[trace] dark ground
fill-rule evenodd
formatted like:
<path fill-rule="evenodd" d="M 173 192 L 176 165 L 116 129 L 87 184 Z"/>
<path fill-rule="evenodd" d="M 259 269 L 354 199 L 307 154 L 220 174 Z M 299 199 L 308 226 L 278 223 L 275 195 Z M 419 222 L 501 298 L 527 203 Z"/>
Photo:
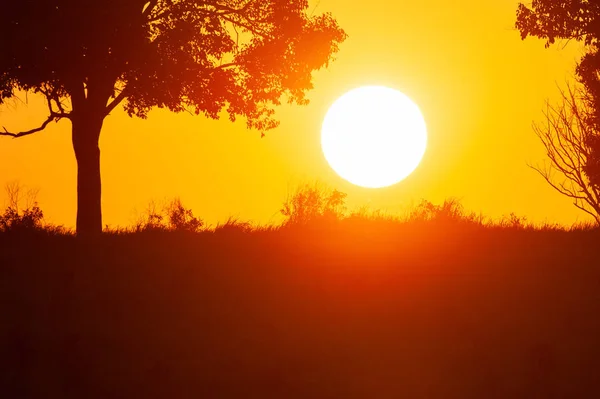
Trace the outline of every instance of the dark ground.
<path fill-rule="evenodd" d="M 109 234 L 92 243 L 67 236 L 0 234 L 0 398 L 592 398 L 600 396 L 600 231 L 542 231 L 464 226 L 421 224 L 348 223 L 322 228 L 290 228 L 272 231 L 245 233 L 235 230 L 194 234 L 164 233 Z"/>

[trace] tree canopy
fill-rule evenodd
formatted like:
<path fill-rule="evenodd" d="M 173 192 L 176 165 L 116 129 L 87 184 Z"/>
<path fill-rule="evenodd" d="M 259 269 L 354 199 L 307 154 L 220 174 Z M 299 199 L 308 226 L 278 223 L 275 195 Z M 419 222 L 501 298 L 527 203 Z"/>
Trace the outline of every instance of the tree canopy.
<path fill-rule="evenodd" d="M 581 42 L 587 46 L 587 51 L 578 64 L 576 72 L 579 79 L 590 95 L 590 99 L 596 104 L 600 104 L 600 55 L 599 51 L 600 29 L 600 2 L 596 0 L 533 0 L 529 6 L 522 3 L 518 4 L 516 26 L 521 34 L 522 39 L 532 36 L 545 40 L 547 48 L 558 40 L 575 41 Z M 596 117 L 594 123 L 600 126 L 600 118 Z M 600 107 L 596 108 L 600 111 Z"/>
<path fill-rule="evenodd" d="M 163 107 L 176 112 L 187 110 L 216 119 L 224 108 L 232 120 L 239 116 L 245 117 L 249 127 L 267 130 L 278 124 L 273 117 L 273 105 L 279 105 L 283 95 L 288 102 L 306 103 L 305 92 L 312 87 L 311 72 L 327 64 L 346 36 L 330 14 L 314 15 L 308 13 L 307 0 L 108 0 L 100 1 L 78 0 L 22 0 L 9 2 L 0 8 L 0 103 L 21 90 L 39 92 L 46 96 L 51 111 L 49 121 L 68 117 L 79 101 L 86 99 L 103 106 L 106 115 L 122 102 L 128 114 L 144 118 L 152 107 Z"/>

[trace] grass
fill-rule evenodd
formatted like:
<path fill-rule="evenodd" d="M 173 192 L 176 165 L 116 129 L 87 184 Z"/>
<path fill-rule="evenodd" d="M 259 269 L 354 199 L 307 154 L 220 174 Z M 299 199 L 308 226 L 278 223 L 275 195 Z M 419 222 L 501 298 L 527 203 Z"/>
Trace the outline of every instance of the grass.
<path fill-rule="evenodd" d="M 256 227 L 234 219 L 212 229 L 138 228 L 109 232 L 96 241 L 82 241 L 65 231 L 46 231 L 42 228 L 0 233 L 0 388 L 6 398 L 401 398 L 591 398 L 600 393 L 597 383 L 600 372 L 600 274 L 598 246 L 600 230 L 587 225 L 569 229 L 528 225 L 519 217 L 493 223 L 463 211 L 457 203 L 442 205 L 421 204 L 421 209 L 401 219 L 364 211 L 346 214 L 316 211 L 309 219 L 272 227 Z"/>

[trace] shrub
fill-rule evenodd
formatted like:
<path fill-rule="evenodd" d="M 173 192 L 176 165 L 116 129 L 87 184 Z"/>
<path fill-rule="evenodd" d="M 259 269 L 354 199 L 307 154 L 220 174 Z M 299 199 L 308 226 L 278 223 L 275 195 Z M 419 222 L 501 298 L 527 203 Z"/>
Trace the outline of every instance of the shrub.
<path fill-rule="evenodd" d="M 457 199 L 451 198 L 446 200 L 440 205 L 436 205 L 427 200 L 423 200 L 413 209 L 408 212 L 407 221 L 429 221 L 433 220 L 448 221 L 461 221 L 480 222 L 482 218 L 474 213 L 466 213 L 461 203 Z"/>
<path fill-rule="evenodd" d="M 36 202 L 33 206 L 22 210 L 16 209 L 10 206 L 4 210 L 4 214 L 0 215 L 0 231 L 9 232 L 28 230 L 37 230 L 42 229 L 43 213 Z"/>
<path fill-rule="evenodd" d="M 175 198 L 160 210 L 158 210 L 156 205 L 153 201 L 149 205 L 144 216 L 136 223 L 134 231 L 179 231 L 196 232 L 200 231 L 204 224 L 202 220 L 194 216 L 192 210 L 185 207 L 179 198 Z"/>
<path fill-rule="evenodd" d="M 345 201 L 347 194 L 335 189 L 331 189 L 315 184 L 312 185 L 306 184 L 297 189 L 284 203 L 280 212 L 287 218 L 284 224 L 305 224 L 319 220 L 333 221 L 342 219 L 345 215 L 346 208 Z"/>
<path fill-rule="evenodd" d="M 19 183 L 16 182 L 7 184 L 5 188 L 8 199 L 8 205 L 4 212 L 0 217 L 0 231 L 6 232 L 10 232 L 32 230 L 40 230 L 43 226 L 43 213 L 36 200 L 37 194 L 37 190 L 28 190 L 24 195 L 24 189 Z"/>
<path fill-rule="evenodd" d="M 170 230 L 181 231 L 198 232 L 204 224 L 202 220 L 194 216 L 192 210 L 184 207 L 180 199 L 176 198 L 167 206 L 166 211 L 168 218 L 168 226 Z"/>

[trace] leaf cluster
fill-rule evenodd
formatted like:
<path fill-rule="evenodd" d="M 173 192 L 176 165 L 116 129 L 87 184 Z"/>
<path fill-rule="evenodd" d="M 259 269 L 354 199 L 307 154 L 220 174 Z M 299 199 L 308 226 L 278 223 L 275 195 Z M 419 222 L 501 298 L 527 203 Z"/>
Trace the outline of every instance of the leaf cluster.
<path fill-rule="evenodd" d="M 588 121 L 600 130 L 600 55 L 598 46 L 600 37 L 600 3 L 596 0 L 533 0 L 530 5 L 519 4 L 517 10 L 516 28 L 520 31 L 522 39 L 532 36 L 545 40 L 547 48 L 558 40 L 575 41 L 582 42 L 586 47 L 586 52 L 578 63 L 576 71 L 579 82 L 583 84 L 588 94 L 592 105 L 597 111 L 593 118 Z"/>
<path fill-rule="evenodd" d="M 0 104 L 22 90 L 43 93 L 48 100 L 51 116 L 57 118 L 68 117 L 86 102 L 89 106 L 100 107 L 105 116 L 122 102 L 130 116 L 146 117 L 150 109 L 157 107 L 177 112 L 187 111 L 217 119 L 224 109 L 233 121 L 240 116 L 245 117 L 249 127 L 264 130 L 275 127 L 278 123 L 273 117 L 273 106 L 279 104 L 285 96 L 289 102 L 306 104 L 305 92 L 312 87 L 311 73 L 327 64 L 346 35 L 330 14 L 309 15 L 307 0 L 104 0 L 24 0 L 4 3 L 0 9 Z"/>

